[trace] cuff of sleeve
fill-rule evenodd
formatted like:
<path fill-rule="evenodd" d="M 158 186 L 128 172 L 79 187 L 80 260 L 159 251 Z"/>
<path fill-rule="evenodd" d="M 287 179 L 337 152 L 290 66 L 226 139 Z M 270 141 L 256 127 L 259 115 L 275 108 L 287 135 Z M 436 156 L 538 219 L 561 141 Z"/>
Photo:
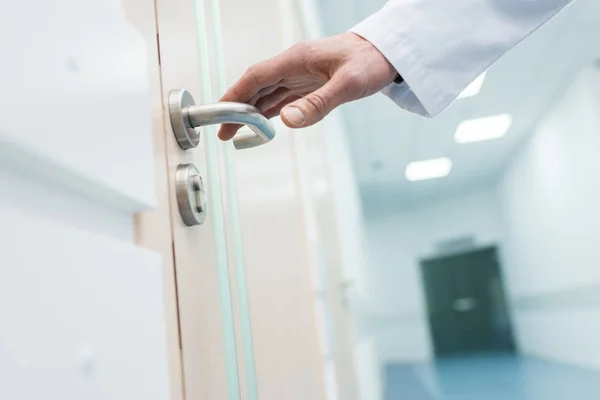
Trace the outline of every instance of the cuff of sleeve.
<path fill-rule="evenodd" d="M 402 108 L 414 113 L 429 117 L 435 116 L 449 106 L 455 98 L 452 90 L 445 90 L 444 82 L 437 82 L 434 74 L 429 73 L 425 59 L 421 56 L 415 39 L 411 37 L 410 26 L 402 27 L 404 18 L 398 18 L 398 14 L 401 10 L 394 12 L 394 5 L 390 4 L 382 10 L 368 18 L 350 30 L 367 40 L 377 48 L 395 68 L 405 81 L 400 84 L 392 83 L 382 91 Z"/>

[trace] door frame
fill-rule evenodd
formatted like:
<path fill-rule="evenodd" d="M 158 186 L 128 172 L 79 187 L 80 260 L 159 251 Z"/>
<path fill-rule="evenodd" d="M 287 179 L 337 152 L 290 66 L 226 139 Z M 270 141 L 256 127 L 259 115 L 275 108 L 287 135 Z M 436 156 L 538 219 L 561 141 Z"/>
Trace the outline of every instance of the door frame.
<path fill-rule="evenodd" d="M 156 205 L 154 209 L 134 214 L 135 242 L 138 246 L 146 248 L 161 255 L 163 267 L 163 295 L 170 380 L 171 400 L 185 400 L 179 322 L 179 309 L 176 276 L 173 254 L 173 238 L 171 226 L 171 206 L 169 196 L 169 187 L 170 181 L 167 167 L 165 119 L 162 103 L 162 83 L 160 67 L 160 57 L 157 37 L 156 12 L 154 3 L 141 0 L 123 0 L 122 5 L 128 20 L 136 29 L 146 42 L 150 108 L 149 113 L 152 128 L 154 151 L 154 168 Z"/>

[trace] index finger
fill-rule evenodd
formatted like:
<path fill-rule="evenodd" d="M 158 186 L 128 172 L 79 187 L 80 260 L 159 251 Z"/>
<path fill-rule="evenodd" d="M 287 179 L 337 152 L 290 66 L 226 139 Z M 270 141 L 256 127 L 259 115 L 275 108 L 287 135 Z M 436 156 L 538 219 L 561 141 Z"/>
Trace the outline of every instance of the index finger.
<path fill-rule="evenodd" d="M 229 101 L 246 103 L 261 90 L 265 88 L 278 83 L 285 78 L 298 74 L 304 64 L 303 55 L 294 48 L 288 50 L 270 59 L 251 66 L 222 96 L 221 101 Z"/>

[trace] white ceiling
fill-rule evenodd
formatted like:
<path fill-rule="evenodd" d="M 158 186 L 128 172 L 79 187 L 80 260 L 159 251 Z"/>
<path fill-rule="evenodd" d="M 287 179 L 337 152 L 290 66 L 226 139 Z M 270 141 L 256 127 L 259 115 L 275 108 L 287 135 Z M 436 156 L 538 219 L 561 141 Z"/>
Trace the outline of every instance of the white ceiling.
<path fill-rule="evenodd" d="M 600 55 L 600 26 L 600 6 L 600 0 L 578 0 L 575 4 L 509 53 L 489 70 L 481 92 L 477 96 L 458 100 L 441 115 L 431 120 L 409 114 L 399 109 L 388 99 L 380 95 L 344 106 L 343 113 L 349 133 L 354 162 L 367 215 L 376 216 L 446 197 L 494 183 L 521 144 L 529 136 L 539 119 L 551 106 L 577 72 Z M 457 126 L 463 120 L 493 115 L 506 113 L 513 114 L 513 125 L 505 137 L 498 140 L 462 145 L 455 144 L 453 138 Z M 345 30 L 380 7 L 383 0 L 321 0 L 321 10 L 326 31 L 331 34 Z M 409 183 L 404 176 L 405 166 L 412 161 L 443 157 L 451 157 L 454 167 L 447 178 Z"/>

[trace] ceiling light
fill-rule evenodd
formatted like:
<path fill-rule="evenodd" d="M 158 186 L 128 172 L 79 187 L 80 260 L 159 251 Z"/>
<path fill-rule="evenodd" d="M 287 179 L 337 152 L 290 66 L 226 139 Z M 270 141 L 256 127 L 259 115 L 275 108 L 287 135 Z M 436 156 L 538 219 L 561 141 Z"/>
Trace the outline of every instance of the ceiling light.
<path fill-rule="evenodd" d="M 469 85 L 458 97 L 458 99 L 476 96 L 480 92 L 483 85 L 484 79 L 485 81 L 486 72 L 484 72 Z"/>
<path fill-rule="evenodd" d="M 470 143 L 501 138 L 506 134 L 512 123 L 512 116 L 508 114 L 501 114 L 499 115 L 464 121 L 457 128 L 455 135 L 455 142 L 461 144 Z"/>
<path fill-rule="evenodd" d="M 442 158 L 432 159 L 428 160 L 412 162 L 407 165 L 405 173 L 406 177 L 409 181 L 417 181 L 438 178 L 444 177 L 448 175 L 452 167 L 452 161 L 448 158 L 444 157 Z"/>

